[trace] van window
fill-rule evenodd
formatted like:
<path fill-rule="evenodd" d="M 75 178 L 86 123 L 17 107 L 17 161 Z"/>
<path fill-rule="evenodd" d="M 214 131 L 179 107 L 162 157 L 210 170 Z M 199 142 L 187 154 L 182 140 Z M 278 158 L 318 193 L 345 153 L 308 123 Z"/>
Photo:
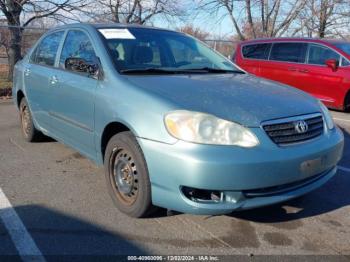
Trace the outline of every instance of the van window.
<path fill-rule="evenodd" d="M 334 51 L 326 47 L 318 45 L 310 45 L 309 52 L 308 63 L 311 64 L 321 65 L 325 65 L 325 61 L 329 59 L 335 59 L 338 61 L 340 61 L 340 55 Z"/>
<path fill-rule="evenodd" d="M 65 67 L 65 62 L 67 58 L 81 58 L 87 61 L 88 62 L 93 62 L 96 60 L 96 56 L 91 42 L 89 38 L 83 31 L 77 30 L 70 30 L 68 33 L 63 46 L 60 59 L 59 66 L 64 69 Z"/>
<path fill-rule="evenodd" d="M 242 53 L 244 58 L 259 59 L 268 59 L 269 52 L 270 50 L 271 44 L 255 44 L 251 45 L 246 45 L 242 47 Z"/>
<path fill-rule="evenodd" d="M 271 55 L 270 56 L 270 60 L 282 61 L 300 63 L 304 63 L 305 61 L 307 46 L 307 44 L 303 43 L 274 43 L 272 47 Z"/>
<path fill-rule="evenodd" d="M 346 60 L 343 56 L 341 66 L 349 66 L 350 64 L 350 63 L 347 59 Z"/>
<path fill-rule="evenodd" d="M 56 56 L 59 45 L 61 40 L 64 33 L 63 31 L 59 31 L 51 34 L 45 37 L 39 44 L 34 51 L 31 57 L 30 61 L 34 63 L 49 66 L 54 66 Z"/>

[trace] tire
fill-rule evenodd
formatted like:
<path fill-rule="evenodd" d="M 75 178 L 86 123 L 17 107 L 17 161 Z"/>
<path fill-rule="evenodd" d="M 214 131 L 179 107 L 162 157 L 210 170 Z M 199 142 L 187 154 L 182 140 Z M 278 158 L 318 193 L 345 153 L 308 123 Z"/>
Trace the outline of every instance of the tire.
<path fill-rule="evenodd" d="M 22 134 L 24 138 L 27 142 L 32 142 L 39 141 L 42 137 L 42 133 L 38 130 L 35 128 L 31 112 L 30 111 L 26 98 L 22 98 L 19 109 Z"/>
<path fill-rule="evenodd" d="M 350 111 L 350 92 L 349 90 L 345 97 L 344 102 L 344 110 L 342 111 L 349 113 Z"/>
<path fill-rule="evenodd" d="M 141 149 L 134 136 L 131 132 L 128 131 L 115 134 L 109 141 L 105 152 L 104 163 L 105 173 L 108 191 L 116 207 L 122 212 L 128 215 L 128 216 L 138 218 L 148 216 L 153 212 L 154 208 L 151 201 L 151 186 L 146 162 Z"/>

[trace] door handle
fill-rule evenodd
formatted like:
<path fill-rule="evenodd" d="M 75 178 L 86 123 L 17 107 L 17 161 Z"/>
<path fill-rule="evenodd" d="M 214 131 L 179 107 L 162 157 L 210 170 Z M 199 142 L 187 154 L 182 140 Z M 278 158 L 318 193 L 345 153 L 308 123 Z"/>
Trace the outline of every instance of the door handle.
<path fill-rule="evenodd" d="M 299 72 L 304 73 L 308 73 L 310 71 L 307 69 L 300 69 Z"/>
<path fill-rule="evenodd" d="M 298 70 L 294 67 L 290 67 L 289 66 L 288 71 L 296 71 Z"/>
<path fill-rule="evenodd" d="M 58 81 L 58 80 L 57 76 L 51 76 L 49 80 L 52 85 L 56 84 Z"/>
<path fill-rule="evenodd" d="M 29 70 L 31 69 L 26 68 L 24 71 L 24 75 L 27 76 L 29 76 L 31 71 Z"/>

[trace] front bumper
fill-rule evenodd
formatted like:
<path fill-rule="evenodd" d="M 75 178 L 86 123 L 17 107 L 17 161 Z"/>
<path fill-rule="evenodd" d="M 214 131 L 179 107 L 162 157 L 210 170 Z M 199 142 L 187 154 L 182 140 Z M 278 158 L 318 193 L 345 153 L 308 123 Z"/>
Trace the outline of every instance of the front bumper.
<path fill-rule="evenodd" d="M 288 200 L 312 191 L 326 182 L 336 173 L 336 166 L 342 155 L 344 140 L 342 133 L 338 128 L 328 132 L 316 139 L 300 144 L 280 147 L 273 143 L 266 135 L 263 130 L 257 128 L 253 131 L 259 139 L 260 145 L 254 148 L 242 148 L 231 146 L 201 145 L 179 141 L 172 145 L 162 143 L 140 138 L 138 140 L 146 158 L 152 186 L 152 204 L 159 206 L 186 213 L 203 214 L 220 214 L 229 213 L 236 210 L 253 208 L 272 204 Z M 223 193 L 219 202 L 206 202 L 194 201 L 184 195 L 180 189 L 184 187 L 194 188 L 204 190 L 214 190 Z M 281 190 L 266 194 L 258 194 L 253 197 L 247 197 L 247 192 L 269 188 L 275 188 L 283 185 L 295 185 Z M 310 181 L 306 183 L 298 183 L 298 181 Z"/>

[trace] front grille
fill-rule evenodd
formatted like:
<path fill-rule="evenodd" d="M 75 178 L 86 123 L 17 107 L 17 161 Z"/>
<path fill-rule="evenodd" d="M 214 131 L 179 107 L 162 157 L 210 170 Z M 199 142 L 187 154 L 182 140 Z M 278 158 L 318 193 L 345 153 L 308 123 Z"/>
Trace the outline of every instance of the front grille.
<path fill-rule="evenodd" d="M 300 117 L 300 119 L 296 118 L 285 122 L 283 121 L 278 121 L 278 123 L 274 123 L 268 124 L 263 125 L 263 128 L 272 141 L 278 145 L 285 145 L 302 142 L 315 138 L 319 136 L 323 133 L 324 129 L 323 119 L 321 115 L 314 116 L 308 117 Z M 301 133 L 297 131 L 296 125 L 300 120 L 304 120 L 308 127 L 306 131 Z"/>

